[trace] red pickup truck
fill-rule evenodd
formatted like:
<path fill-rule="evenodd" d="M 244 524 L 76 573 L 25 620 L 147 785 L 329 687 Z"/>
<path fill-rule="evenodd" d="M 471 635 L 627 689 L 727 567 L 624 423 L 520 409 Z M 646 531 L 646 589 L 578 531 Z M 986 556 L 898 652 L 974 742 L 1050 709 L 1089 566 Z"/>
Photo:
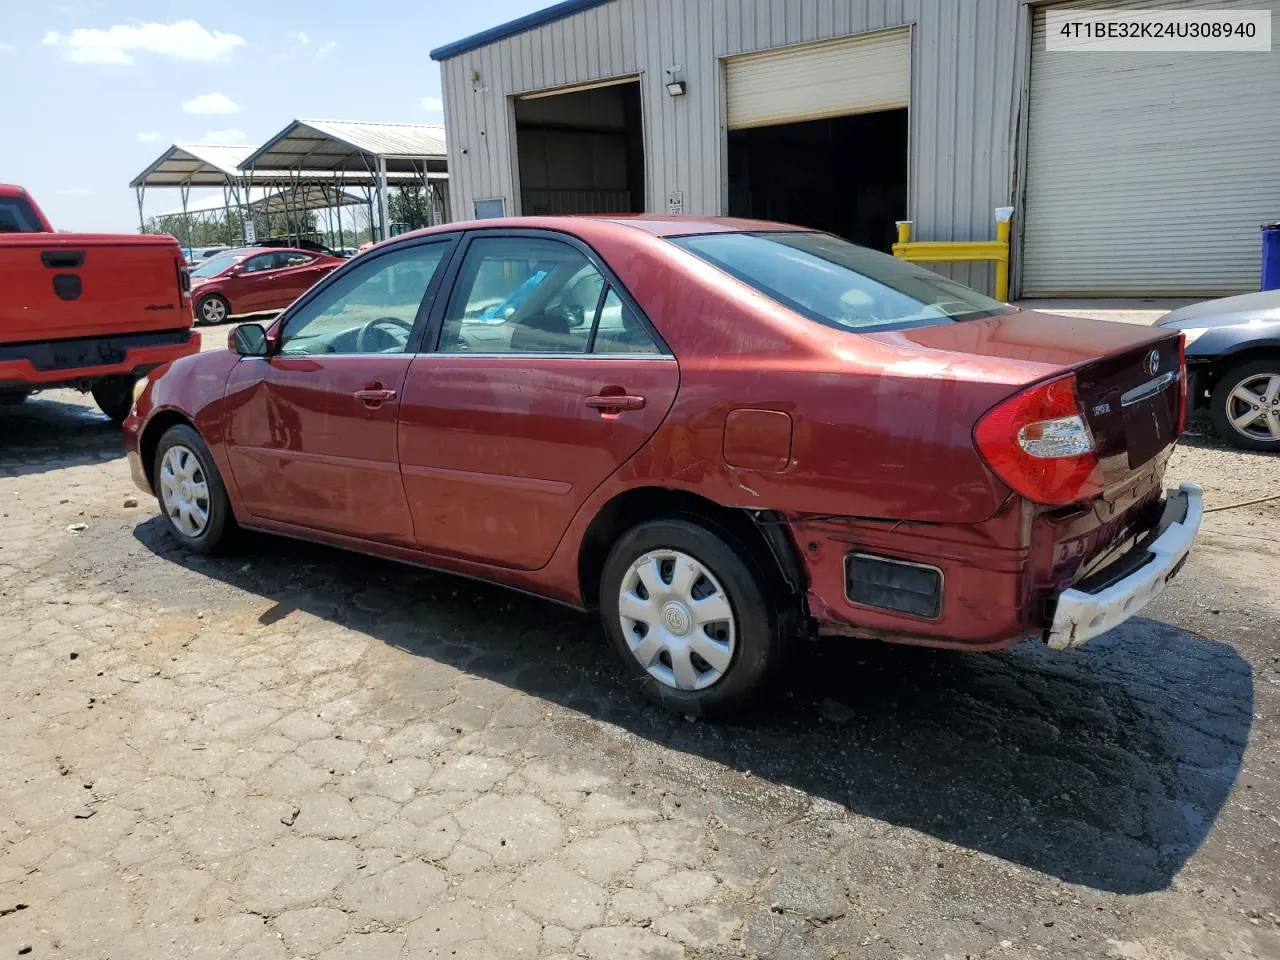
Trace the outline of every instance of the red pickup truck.
<path fill-rule="evenodd" d="M 36 391 L 70 387 L 91 393 L 101 410 L 117 425 L 129 415 L 136 381 L 159 366 L 199 350 L 199 335 L 193 331 L 190 284 L 181 248 L 173 237 L 55 233 L 40 209 L 23 188 L 0 183 L 0 361 L 0 404 L 19 404 Z"/>

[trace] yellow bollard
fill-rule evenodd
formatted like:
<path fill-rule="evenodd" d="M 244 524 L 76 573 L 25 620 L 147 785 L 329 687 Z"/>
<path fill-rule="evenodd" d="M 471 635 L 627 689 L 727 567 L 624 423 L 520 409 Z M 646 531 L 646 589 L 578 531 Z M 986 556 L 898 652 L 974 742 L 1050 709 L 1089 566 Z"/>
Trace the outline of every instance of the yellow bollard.
<path fill-rule="evenodd" d="M 897 242 L 900 244 L 906 244 L 910 242 L 912 221 L 906 220 L 902 221 L 896 221 L 897 233 Z M 895 255 L 901 256 L 896 250 Z"/>
<path fill-rule="evenodd" d="M 1009 269 L 1012 207 L 1002 207 L 995 209 L 997 241 L 1003 249 L 1003 256 L 995 261 L 994 294 L 996 299 L 1007 303 L 1009 295 Z"/>

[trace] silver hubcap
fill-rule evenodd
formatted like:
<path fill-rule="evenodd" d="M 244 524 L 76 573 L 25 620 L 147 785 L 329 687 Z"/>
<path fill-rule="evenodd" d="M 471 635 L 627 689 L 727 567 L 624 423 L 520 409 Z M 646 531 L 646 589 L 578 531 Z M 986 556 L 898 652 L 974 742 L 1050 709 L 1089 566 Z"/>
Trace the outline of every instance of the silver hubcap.
<path fill-rule="evenodd" d="M 623 634 L 635 659 L 653 677 L 667 687 L 688 691 L 705 689 L 721 679 L 731 666 L 736 640 L 735 618 L 727 595 L 712 573 L 698 560 L 678 550 L 654 550 L 638 558 L 623 579 L 619 600 L 619 614 Z"/>
<path fill-rule="evenodd" d="M 216 298 L 209 298 L 202 303 L 201 310 L 202 317 L 206 322 L 213 323 L 220 323 L 226 317 L 226 310 L 222 301 Z"/>
<path fill-rule="evenodd" d="M 1264 373 L 1249 378 L 1238 384 L 1230 394 L 1227 401 L 1227 416 L 1235 430 L 1250 439 L 1262 441 L 1280 441 L 1280 373 Z"/>
<path fill-rule="evenodd" d="M 207 479 L 195 454 L 186 446 L 176 445 L 167 450 L 162 460 L 159 479 L 162 505 L 170 521 L 179 532 L 189 537 L 199 537 L 208 525 L 210 504 Z"/>

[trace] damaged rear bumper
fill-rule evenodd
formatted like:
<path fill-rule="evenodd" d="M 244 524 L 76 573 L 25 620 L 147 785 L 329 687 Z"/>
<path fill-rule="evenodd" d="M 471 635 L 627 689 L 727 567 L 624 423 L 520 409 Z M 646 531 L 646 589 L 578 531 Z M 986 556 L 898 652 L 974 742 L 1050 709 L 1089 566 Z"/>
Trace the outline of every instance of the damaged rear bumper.
<path fill-rule="evenodd" d="M 1106 567 L 1059 595 L 1052 623 L 1045 636 L 1049 647 L 1058 650 L 1078 646 L 1124 622 L 1157 597 L 1182 567 L 1198 533 L 1204 514 L 1203 492 L 1199 484 L 1185 483 L 1169 493 L 1162 517 L 1148 538 Z"/>

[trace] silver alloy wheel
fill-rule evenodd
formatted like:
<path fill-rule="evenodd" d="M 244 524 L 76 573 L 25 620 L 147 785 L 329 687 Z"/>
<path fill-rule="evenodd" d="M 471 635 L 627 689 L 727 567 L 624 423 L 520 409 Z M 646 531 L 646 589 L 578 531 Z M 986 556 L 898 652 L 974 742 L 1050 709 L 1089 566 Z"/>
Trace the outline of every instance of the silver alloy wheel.
<path fill-rule="evenodd" d="M 200 310 L 202 319 L 208 324 L 219 324 L 226 320 L 227 314 L 226 304 L 219 298 L 215 296 L 211 296 L 202 301 Z"/>
<path fill-rule="evenodd" d="M 677 550 L 657 549 L 646 553 L 635 561 L 623 579 L 619 599 L 619 613 L 623 634 L 633 655 L 643 668 L 662 685 L 684 691 L 704 690 L 722 678 L 732 663 L 736 640 L 735 617 L 726 593 L 711 572 L 696 558 Z"/>
<path fill-rule="evenodd" d="M 207 479 L 196 455 L 187 446 L 175 445 L 166 450 L 161 463 L 159 480 L 161 499 L 164 510 L 170 521 L 179 532 L 188 537 L 199 537 L 208 526 L 210 503 Z"/>
<path fill-rule="evenodd" d="M 1237 385 L 1227 397 L 1227 418 L 1235 430 L 1251 440 L 1266 442 L 1280 442 L 1280 372 L 1274 373 L 1262 373 L 1248 378 Z"/>

